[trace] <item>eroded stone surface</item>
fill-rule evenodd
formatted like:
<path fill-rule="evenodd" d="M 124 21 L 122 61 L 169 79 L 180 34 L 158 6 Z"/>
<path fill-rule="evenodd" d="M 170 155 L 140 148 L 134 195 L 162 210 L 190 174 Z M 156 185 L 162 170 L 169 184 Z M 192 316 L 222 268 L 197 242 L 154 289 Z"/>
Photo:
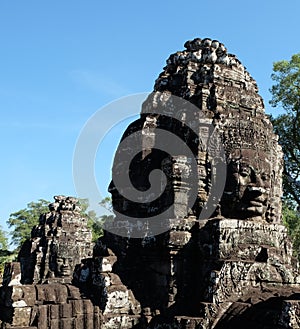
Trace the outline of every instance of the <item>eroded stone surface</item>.
<path fill-rule="evenodd" d="M 292 256 L 292 247 L 284 227 L 281 223 L 282 165 L 282 153 L 268 116 L 264 112 L 264 105 L 255 81 L 236 57 L 228 53 L 224 45 L 213 39 L 195 39 L 184 44 L 186 49 L 175 53 L 167 61 L 167 65 L 156 81 L 154 91 L 143 104 L 140 118 L 129 126 L 125 132 L 122 141 L 134 136 L 134 143 L 140 145 L 142 151 L 131 160 L 130 175 L 133 186 L 142 191 L 150 189 L 149 176 L 153 169 L 162 170 L 166 177 L 165 192 L 155 201 L 140 198 L 140 203 L 132 202 L 127 187 L 116 183 L 119 176 L 129 174 L 123 170 L 127 165 L 118 154 L 129 152 L 125 143 L 120 144 L 113 169 L 113 180 L 109 188 L 117 214 L 114 229 L 120 227 L 121 238 L 107 232 L 106 241 L 119 257 L 115 267 L 123 282 L 130 287 L 144 310 L 149 310 L 141 317 L 150 328 L 249 328 L 247 321 L 257 328 L 279 328 L 289 316 L 295 322 L 295 305 L 283 307 L 283 300 L 299 294 L 299 279 L 298 264 Z M 179 144 L 173 153 L 159 152 L 161 148 L 159 130 L 166 130 L 180 138 L 192 153 L 187 154 Z M 151 230 L 151 216 L 164 211 L 166 216 L 161 221 L 169 226 L 169 230 L 153 237 Z M 140 225 L 148 222 L 150 229 L 141 240 L 131 238 L 135 222 L 123 216 L 142 218 Z M 217 197 L 216 192 L 223 174 L 226 178 L 223 193 Z M 197 192 L 196 201 L 192 206 L 188 203 L 195 188 Z M 214 212 L 206 211 L 210 202 Z M 175 140 L 164 138 L 166 144 Z M 197 162 L 194 168 L 192 158 Z M 249 322 L 250 315 L 255 319 Z"/>
<path fill-rule="evenodd" d="M 227 171 L 227 181 L 221 201 L 215 200 L 216 214 L 229 218 L 242 218 L 259 217 L 269 222 L 280 222 L 282 187 L 281 189 L 282 153 L 277 141 L 277 137 L 273 132 L 271 123 L 264 111 L 264 105 L 255 81 L 236 57 L 227 53 L 226 47 L 217 41 L 195 39 L 185 44 L 186 50 L 172 54 L 167 61 L 167 65 L 156 81 L 154 91 L 143 104 L 141 118 L 130 125 L 124 134 L 123 139 L 133 136 L 138 131 L 143 132 L 131 141 L 140 145 L 141 154 L 133 159 L 131 167 L 135 169 L 131 173 L 133 185 L 141 190 L 149 189 L 149 174 L 154 169 L 161 169 L 169 179 L 166 188 L 166 192 L 155 202 L 147 202 L 146 197 L 142 204 L 133 203 L 125 197 L 127 186 L 115 186 L 113 181 L 110 187 L 115 210 L 123 214 L 133 217 L 152 216 L 174 204 L 174 212 L 167 215 L 174 217 L 185 217 L 189 212 L 187 205 L 193 185 L 197 186 L 197 200 L 192 209 L 194 215 L 198 216 L 206 205 L 212 186 L 218 184 L 216 180 L 220 179 L 215 172 L 222 161 L 226 161 Z M 187 155 L 179 145 L 173 153 L 168 155 L 158 151 L 160 129 L 166 130 L 179 137 L 188 146 L 197 162 L 197 172 L 188 173 L 191 168 L 191 154 Z M 128 173 L 121 171 L 126 167 L 119 155 L 113 167 L 113 180 Z M 218 134 L 225 155 L 223 160 L 217 142 L 213 137 Z M 130 152 L 122 144 L 117 153 Z M 188 175 L 193 178 L 188 180 Z M 165 143 L 171 142 L 166 139 Z"/>
<path fill-rule="evenodd" d="M 42 215 L 39 220 L 39 224 L 32 229 L 31 235 L 31 239 L 25 242 L 20 250 L 19 257 L 22 274 L 22 283 L 37 283 L 54 281 L 58 278 L 63 279 L 64 282 L 71 282 L 74 269 L 83 259 L 91 257 L 93 248 L 91 230 L 87 228 L 87 217 L 83 215 L 77 199 L 73 197 L 55 196 L 55 202 L 49 205 L 49 212 Z"/>
<path fill-rule="evenodd" d="M 74 197 L 56 196 L 49 213 L 42 216 L 39 225 L 33 229 L 31 240 L 26 242 L 19 255 L 20 262 L 7 265 L 4 285 L 0 289 L 0 323 L 3 328 L 41 329 L 52 328 L 158 329 L 287 328 L 299 328 L 299 312 L 300 280 L 297 261 L 292 257 L 292 247 L 281 221 L 281 187 L 282 153 L 267 116 L 256 83 L 236 56 L 228 53 L 224 45 L 217 40 L 195 39 L 185 43 L 185 49 L 170 56 L 164 69 L 156 81 L 154 91 L 143 104 L 140 119 L 132 123 L 124 133 L 123 140 L 133 135 L 128 145 L 122 144 L 117 151 L 113 171 L 113 181 L 110 185 L 114 209 L 118 214 L 111 226 L 120 236 L 106 231 L 104 237 L 98 240 L 92 252 L 91 236 Z M 156 168 L 164 173 L 159 181 L 162 194 L 157 200 L 147 192 L 135 203 L 125 197 L 129 187 L 115 184 L 115 178 L 125 176 L 127 163 L 120 161 L 122 152 L 129 153 L 134 145 L 140 146 L 140 153 L 130 160 L 130 178 L 135 188 L 146 192 L 151 186 L 148 175 Z M 160 146 L 175 141 L 166 135 L 161 145 L 159 130 L 165 130 L 182 140 L 170 154 L 158 151 Z M 151 217 L 162 212 L 166 213 L 159 223 L 164 229 L 155 235 L 150 225 Z M 137 240 L 131 236 L 133 225 L 145 235 Z M 225 177 L 224 190 L 217 196 L 218 186 Z M 123 216 L 138 218 L 138 222 Z M 187 154 L 185 145 L 191 150 Z M 190 202 L 195 191 L 195 199 Z"/>
<path fill-rule="evenodd" d="M 49 205 L 50 212 L 42 215 L 39 224 L 32 229 L 32 238 L 24 243 L 19 256 L 20 262 L 8 263 L 5 269 L 3 285 L 0 289 L 0 312 L 1 328 L 30 329 L 62 328 L 69 329 L 119 328 L 126 324 L 126 328 L 130 328 L 137 324 L 140 317 L 140 304 L 135 298 L 132 292 L 123 285 L 118 275 L 112 273 L 113 266 L 117 259 L 113 252 L 98 242 L 95 247 L 91 240 L 91 231 L 87 227 L 87 218 L 83 216 L 77 199 L 72 197 L 56 196 L 54 203 Z"/>

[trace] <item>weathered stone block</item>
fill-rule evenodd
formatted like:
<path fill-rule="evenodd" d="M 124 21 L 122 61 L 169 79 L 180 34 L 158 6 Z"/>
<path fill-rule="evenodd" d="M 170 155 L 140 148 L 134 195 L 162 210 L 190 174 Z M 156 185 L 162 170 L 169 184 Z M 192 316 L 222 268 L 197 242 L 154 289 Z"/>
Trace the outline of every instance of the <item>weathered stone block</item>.
<path fill-rule="evenodd" d="M 84 329 L 93 329 L 94 320 L 93 315 L 92 313 L 88 313 L 90 314 L 85 314 L 84 317 Z"/>
<path fill-rule="evenodd" d="M 60 329 L 71 329 L 75 328 L 75 319 L 73 318 L 61 318 L 59 321 Z"/>
<path fill-rule="evenodd" d="M 11 297 L 12 301 L 16 301 L 22 299 L 24 295 L 23 296 L 23 291 L 22 286 L 13 286 L 12 288 L 12 292 Z"/>
<path fill-rule="evenodd" d="M 28 306 L 26 302 L 23 300 L 20 300 L 13 302 L 12 307 L 17 308 L 26 307 Z"/>
<path fill-rule="evenodd" d="M 70 302 L 72 306 L 72 314 L 73 316 L 77 316 L 79 314 L 84 314 L 83 301 L 84 300 L 74 300 L 70 301 Z"/>
<path fill-rule="evenodd" d="M 92 303 L 89 299 L 84 299 L 83 302 L 83 307 L 84 313 L 88 314 L 92 314 L 94 310 L 94 307 Z"/>
<path fill-rule="evenodd" d="M 54 288 L 56 299 L 57 303 L 65 303 L 67 301 L 68 297 L 68 290 L 66 285 L 56 285 Z"/>
<path fill-rule="evenodd" d="M 81 295 L 79 290 L 78 287 L 77 287 L 70 285 L 66 285 L 68 290 L 68 294 L 70 299 L 81 299 Z"/>
<path fill-rule="evenodd" d="M 78 314 L 74 320 L 74 329 L 85 329 L 85 326 L 84 315 L 82 314 L 79 315 Z"/>
<path fill-rule="evenodd" d="M 93 328 L 96 329 L 101 329 L 102 327 L 102 315 L 100 310 L 98 306 L 94 306 L 93 324 Z"/>
<path fill-rule="evenodd" d="M 172 231 L 170 233 L 170 245 L 179 246 L 183 246 L 186 244 L 187 244 L 191 237 L 191 233 L 190 232 Z"/>
<path fill-rule="evenodd" d="M 60 324 L 61 320 L 59 319 L 51 319 L 50 321 L 50 325 L 49 329 L 60 329 Z"/>
<path fill-rule="evenodd" d="M 64 303 L 59 305 L 59 317 L 62 318 L 71 318 L 72 316 L 72 305 L 67 303 Z"/>
<path fill-rule="evenodd" d="M 49 314 L 51 312 L 48 305 L 40 305 L 38 308 L 38 328 L 41 329 L 48 329 L 50 325 L 50 319 L 51 315 Z M 48 312 L 49 309 L 49 313 Z"/>
<path fill-rule="evenodd" d="M 114 264 L 117 260 L 117 257 L 115 256 L 106 256 L 108 257 L 103 257 L 102 262 L 101 270 L 99 271 L 106 272 L 112 272 L 112 268 Z"/>
<path fill-rule="evenodd" d="M 24 285 L 23 287 L 22 285 L 23 294 L 23 298 L 27 305 L 30 306 L 34 306 L 35 304 L 36 299 L 37 299 L 35 286 L 31 285 Z"/>
<path fill-rule="evenodd" d="M 60 317 L 60 313 L 59 311 L 60 305 L 49 305 L 50 311 L 50 318 L 53 319 L 59 319 Z"/>
<path fill-rule="evenodd" d="M 14 315 L 12 325 L 15 326 L 30 326 L 31 314 L 31 307 L 23 307 L 21 308 L 15 308 L 14 311 Z"/>
<path fill-rule="evenodd" d="M 127 304 L 128 306 L 128 290 L 125 286 L 121 285 L 117 286 L 118 285 L 114 285 L 107 288 L 107 298 L 106 309 L 108 313 L 113 313 L 113 309 L 117 308 L 121 308 L 125 306 Z"/>
<path fill-rule="evenodd" d="M 128 316 L 120 316 L 114 315 L 116 316 L 107 316 L 104 321 L 103 328 L 106 329 L 128 328 L 132 328 L 134 324 L 133 325 L 134 319 L 132 322 L 132 319 Z"/>

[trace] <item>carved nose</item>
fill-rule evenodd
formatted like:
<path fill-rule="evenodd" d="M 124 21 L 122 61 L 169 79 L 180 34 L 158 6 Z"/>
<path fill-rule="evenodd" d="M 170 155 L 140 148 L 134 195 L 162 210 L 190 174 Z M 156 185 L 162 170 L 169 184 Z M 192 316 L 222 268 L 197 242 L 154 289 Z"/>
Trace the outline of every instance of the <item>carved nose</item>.
<path fill-rule="evenodd" d="M 260 175 L 254 173 L 252 177 L 253 186 L 260 187 L 264 186 L 264 184 L 260 176 Z"/>

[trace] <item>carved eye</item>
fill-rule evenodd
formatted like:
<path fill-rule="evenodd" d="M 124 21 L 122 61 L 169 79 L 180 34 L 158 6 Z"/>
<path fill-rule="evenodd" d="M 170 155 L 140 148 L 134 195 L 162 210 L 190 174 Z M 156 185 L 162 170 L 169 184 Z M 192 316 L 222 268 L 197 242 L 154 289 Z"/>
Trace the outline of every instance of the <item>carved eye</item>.
<path fill-rule="evenodd" d="M 270 176 L 267 174 L 263 174 L 262 173 L 261 178 L 263 181 L 267 181 L 270 180 Z"/>

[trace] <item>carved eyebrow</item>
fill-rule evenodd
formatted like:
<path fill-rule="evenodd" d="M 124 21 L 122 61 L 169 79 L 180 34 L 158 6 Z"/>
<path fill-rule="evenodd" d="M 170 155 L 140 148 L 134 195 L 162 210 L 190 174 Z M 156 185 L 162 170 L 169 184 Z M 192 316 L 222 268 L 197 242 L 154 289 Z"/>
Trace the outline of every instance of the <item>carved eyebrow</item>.
<path fill-rule="evenodd" d="M 240 172 L 244 171 L 245 173 L 245 171 L 250 173 L 252 170 L 252 168 L 251 167 L 241 166 L 239 169 Z"/>
<path fill-rule="evenodd" d="M 239 166 L 250 167 L 248 168 L 252 167 L 250 164 L 243 162 L 238 163 L 241 165 Z"/>

